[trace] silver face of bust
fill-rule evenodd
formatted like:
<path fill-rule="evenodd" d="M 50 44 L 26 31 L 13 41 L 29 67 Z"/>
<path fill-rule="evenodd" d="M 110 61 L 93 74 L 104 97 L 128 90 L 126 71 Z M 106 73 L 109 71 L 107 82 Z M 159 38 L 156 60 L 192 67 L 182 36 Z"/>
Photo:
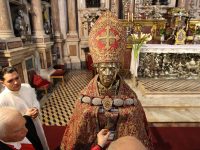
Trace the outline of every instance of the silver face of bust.
<path fill-rule="evenodd" d="M 113 84 L 112 83 L 116 80 L 117 73 L 119 72 L 119 64 L 117 63 L 99 63 L 97 67 L 97 71 L 99 75 L 100 82 L 103 86 L 107 87 L 111 87 L 109 86 Z"/>

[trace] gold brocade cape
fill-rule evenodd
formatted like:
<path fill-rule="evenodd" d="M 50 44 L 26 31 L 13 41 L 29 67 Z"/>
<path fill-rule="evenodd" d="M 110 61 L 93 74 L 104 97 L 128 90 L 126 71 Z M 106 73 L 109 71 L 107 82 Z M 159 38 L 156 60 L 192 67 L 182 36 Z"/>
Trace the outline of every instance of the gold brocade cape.
<path fill-rule="evenodd" d="M 73 114 L 70 121 L 67 126 L 61 143 L 61 150 L 90 150 L 91 146 L 96 143 L 96 136 L 98 132 L 97 118 L 98 112 L 98 106 L 93 106 L 85 103 L 81 103 L 81 101 L 77 100 Z M 119 116 L 116 128 L 116 134 L 117 132 L 116 138 L 129 135 L 131 136 L 135 136 L 149 149 L 153 149 L 150 136 L 146 118 L 145 114 L 140 102 L 137 98 L 136 95 L 124 81 L 120 79 L 119 91 L 117 97 L 123 99 L 129 98 L 133 98 L 137 100 L 137 105 L 128 106 L 124 107 L 119 107 Z M 92 97 L 92 98 L 97 97 L 101 97 L 98 92 L 97 82 L 98 74 L 90 82 L 81 92 L 81 95 Z"/>

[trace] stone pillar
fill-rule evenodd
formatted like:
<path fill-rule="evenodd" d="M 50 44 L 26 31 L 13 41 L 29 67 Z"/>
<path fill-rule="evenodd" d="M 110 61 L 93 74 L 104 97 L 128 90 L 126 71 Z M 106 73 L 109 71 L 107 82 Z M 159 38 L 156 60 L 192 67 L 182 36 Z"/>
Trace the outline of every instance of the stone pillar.
<path fill-rule="evenodd" d="M 59 11 L 63 11 L 64 10 L 60 10 L 58 3 L 58 0 L 52 0 L 51 3 L 52 20 L 53 26 L 55 43 L 54 48 L 55 48 L 59 51 L 56 53 L 59 53 L 58 62 L 59 64 L 63 64 L 63 37 L 61 33 L 60 22 Z"/>
<path fill-rule="evenodd" d="M 52 61 L 51 47 L 53 44 L 54 43 L 50 41 L 50 37 L 49 36 L 45 34 L 43 24 L 42 7 L 42 5 L 41 0 L 32 0 L 31 3 L 33 9 L 32 16 L 33 27 L 34 41 L 36 44 L 36 48 L 39 54 L 40 58 L 38 58 L 40 62 L 41 66 L 41 70 L 39 71 L 40 75 L 44 78 L 49 79 L 50 74 L 52 74 L 53 70 L 51 69 L 53 64 Z"/>
<path fill-rule="evenodd" d="M 63 37 L 63 39 L 66 39 L 67 35 L 66 37 L 67 31 L 67 19 L 66 15 L 67 17 L 66 6 L 66 0 L 59 0 L 58 3 L 59 9 L 60 11 L 59 12 L 60 26 L 60 31 Z"/>
<path fill-rule="evenodd" d="M 23 44 L 21 38 L 17 37 L 15 37 L 11 20 L 11 16 L 10 12 L 9 1 L 7 0 L 0 0 L 0 49 L 1 51 L 6 50 L 20 48 L 24 47 L 23 46 Z M 8 57 L 5 58 L 7 59 L 0 59 L 0 66 L 7 66 L 8 62 L 7 63 Z M 5 53 L 4 56 L 2 57 L 5 57 Z"/>
<path fill-rule="evenodd" d="M 60 22 L 59 13 L 58 0 L 53 0 L 51 1 L 51 5 L 52 19 L 54 33 L 54 37 L 55 36 L 57 37 L 61 35 L 60 30 Z"/>
<path fill-rule="evenodd" d="M 181 8 L 185 8 L 185 4 L 186 0 L 178 0 L 178 7 Z"/>
<path fill-rule="evenodd" d="M 80 57 L 79 44 L 79 40 L 77 30 L 76 14 L 76 10 L 75 6 L 76 8 L 75 2 L 77 1 L 73 0 L 68 0 L 67 2 L 68 10 L 67 8 L 68 12 L 69 29 L 69 31 L 67 35 L 67 46 L 68 52 L 70 56 L 71 61 L 71 65 L 72 69 L 80 69 L 81 67 Z"/>
<path fill-rule="evenodd" d="M 12 25 L 10 19 L 11 21 L 10 10 L 9 5 L 9 1 L 7 0 L 0 0 L 0 39 L 12 38 L 15 37 L 13 31 Z"/>
<path fill-rule="evenodd" d="M 43 26 L 42 10 L 41 4 L 41 0 L 32 0 L 31 2 L 33 10 L 32 18 L 33 20 L 33 32 L 35 36 L 44 36 L 45 34 Z"/>
<path fill-rule="evenodd" d="M 20 37 L 15 37 L 12 23 L 10 7 L 9 2 L 12 3 L 8 0 L 0 0 L 0 52 L 1 50 L 0 57 L 0 66 L 2 67 L 13 66 L 17 69 L 20 76 L 22 82 L 26 81 L 27 83 L 28 81 L 26 67 L 24 67 L 25 61 L 26 58 L 32 56 L 33 52 L 32 48 L 27 47 L 23 47 L 23 43 Z M 1 91 L 1 87 L 0 85 L 0 89 Z"/>
<path fill-rule="evenodd" d="M 59 10 L 60 27 L 60 31 L 62 35 L 64 41 L 63 48 L 63 58 L 69 69 L 70 67 L 71 69 L 71 63 L 67 49 L 67 41 L 66 43 L 67 37 L 67 16 L 66 18 L 67 14 L 67 10 L 66 5 L 67 7 L 66 0 L 59 0 L 58 2 L 59 8 L 60 12 Z"/>
<path fill-rule="evenodd" d="M 77 36 L 76 21 L 76 16 L 75 1 L 73 0 L 68 0 L 68 11 L 69 25 L 69 35 L 73 35 Z"/>

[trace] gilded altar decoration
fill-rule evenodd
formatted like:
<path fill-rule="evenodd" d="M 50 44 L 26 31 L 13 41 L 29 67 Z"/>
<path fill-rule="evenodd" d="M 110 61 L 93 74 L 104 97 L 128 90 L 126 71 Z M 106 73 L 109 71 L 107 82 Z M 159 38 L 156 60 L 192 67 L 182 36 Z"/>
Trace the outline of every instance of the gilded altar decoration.
<path fill-rule="evenodd" d="M 182 45 L 154 44 L 147 44 L 141 48 L 140 54 L 138 60 L 134 60 L 133 55 L 132 58 L 133 62 L 132 64 L 137 64 L 137 67 L 136 65 L 132 65 L 131 67 L 131 71 L 133 72 L 135 77 L 140 78 L 153 78 L 172 79 L 199 79 L 200 77 L 200 57 L 199 53 L 200 53 L 199 45 L 191 44 Z"/>
<path fill-rule="evenodd" d="M 200 23 L 197 23 L 195 26 L 195 31 L 193 39 L 193 43 L 195 44 L 199 44 L 200 42 Z"/>
<path fill-rule="evenodd" d="M 134 43 L 132 47 L 132 49 L 134 52 L 134 58 L 137 59 L 138 57 L 139 52 L 143 44 L 147 44 L 145 43 L 149 41 L 153 38 L 152 37 L 150 34 L 145 34 L 141 32 L 142 33 L 136 34 L 132 34 L 131 33 L 132 37 Z"/>
<path fill-rule="evenodd" d="M 181 29 L 176 33 L 175 40 L 175 44 L 185 44 L 186 36 L 186 32 L 182 29 Z"/>
<path fill-rule="evenodd" d="M 182 8 L 176 7 L 177 8 L 173 8 L 169 9 L 168 13 L 169 15 L 178 16 L 188 16 L 188 14 L 187 10 L 184 9 L 186 8 Z"/>

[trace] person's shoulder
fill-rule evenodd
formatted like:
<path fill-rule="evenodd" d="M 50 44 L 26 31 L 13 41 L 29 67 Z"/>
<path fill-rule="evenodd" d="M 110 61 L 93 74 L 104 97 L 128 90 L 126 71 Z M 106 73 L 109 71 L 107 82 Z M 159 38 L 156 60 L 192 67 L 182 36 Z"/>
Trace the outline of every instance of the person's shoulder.
<path fill-rule="evenodd" d="M 6 97 L 6 93 L 5 92 L 1 92 L 0 95 L 0 102 L 2 102 Z"/>
<path fill-rule="evenodd" d="M 26 83 L 22 83 L 21 86 L 21 88 L 30 89 L 31 89 L 31 88 L 30 84 Z"/>
<path fill-rule="evenodd" d="M 6 96 L 8 92 L 9 94 L 9 90 L 5 88 L 1 91 L 0 96 L 0 98 L 5 96 L 5 94 Z"/>
<path fill-rule="evenodd" d="M 21 91 L 24 92 L 24 91 L 27 92 L 35 92 L 34 88 L 31 87 L 30 84 L 26 83 L 22 83 L 21 86 Z"/>
<path fill-rule="evenodd" d="M 9 90 L 4 89 L 0 94 L 0 106 L 2 106 L 6 104 L 7 103 L 10 96 L 9 92 L 7 91 Z"/>

